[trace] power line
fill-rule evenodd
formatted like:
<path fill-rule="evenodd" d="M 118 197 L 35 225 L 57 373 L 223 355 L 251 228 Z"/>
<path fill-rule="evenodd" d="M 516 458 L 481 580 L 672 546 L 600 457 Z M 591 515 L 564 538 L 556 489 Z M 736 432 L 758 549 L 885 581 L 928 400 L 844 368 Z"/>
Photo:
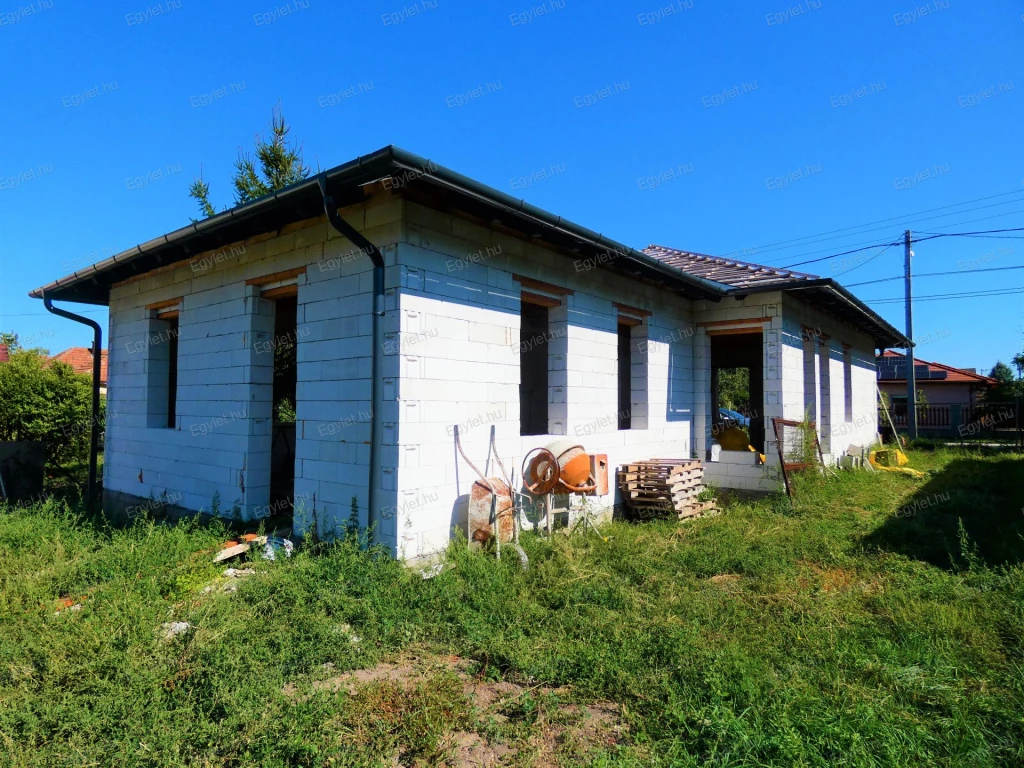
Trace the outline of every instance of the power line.
<path fill-rule="evenodd" d="M 1024 209 L 1007 212 L 987 217 L 982 217 L 959 222 L 950 223 L 948 226 L 957 226 L 1009 215 L 1024 213 Z M 806 264 L 814 263 L 832 258 L 835 254 L 824 257 L 800 262 L 780 267 L 785 269 Z M 1009 228 L 1011 229 L 988 230 L 981 233 L 967 233 L 967 235 L 976 236 L 984 236 L 984 232 L 989 232 L 998 233 L 1003 232 L 1024 231 L 1024 228 Z M 935 233 L 927 237 L 915 239 L 915 242 L 921 242 L 939 237 L 959 235 L 956 233 Z M 809 256 L 824 252 L 830 249 L 825 248 L 788 257 L 789 258 L 799 258 L 803 256 Z M 878 245 L 863 245 L 859 250 L 867 250 L 874 247 L 882 247 Z M 844 255 L 857 251 L 849 251 L 837 255 Z"/>
<path fill-rule="evenodd" d="M 866 265 L 879 257 L 896 244 L 894 243 L 887 246 L 873 256 L 867 259 L 861 263 L 854 266 L 849 269 L 837 274 L 846 274 Z"/>
<path fill-rule="evenodd" d="M 999 233 L 1024 231 L 1024 227 L 1011 228 L 992 230 L 987 230 L 972 232 L 946 233 L 924 233 L 932 236 L 923 239 L 931 239 L 954 236 L 975 236 L 996 234 Z M 966 224 L 971 222 L 962 222 Z M 993 217 L 985 217 L 988 218 L 995 218 Z"/>
<path fill-rule="evenodd" d="M 933 294 L 921 296 L 915 296 L 913 301 L 930 301 L 1008 295 L 1014 295 L 1020 293 L 1024 293 L 1024 286 L 1014 287 L 1016 288 L 995 289 L 984 291 L 944 294 Z M 905 301 L 905 297 L 893 297 L 891 298 L 865 300 L 865 303 L 875 304 L 901 303 Z"/>
<path fill-rule="evenodd" d="M 882 224 L 887 224 L 909 223 L 947 216 L 951 216 L 1019 201 L 1011 200 L 967 210 L 954 211 L 927 219 L 910 219 L 920 215 L 962 206 L 1006 196 L 1024 194 L 1024 190 L 1015 190 L 948 205 L 927 209 L 913 213 L 822 232 L 805 236 L 749 248 L 743 250 L 758 252 L 768 252 L 806 245 L 837 237 L 828 238 L 824 236 L 847 232 L 846 236 L 865 234 L 871 230 L 862 228 Z M 852 230 L 863 230 L 858 233 Z"/>
<path fill-rule="evenodd" d="M 6 313 L 0 314 L 0 319 L 12 317 L 46 316 L 53 316 L 52 313 L 46 312 L 40 312 L 38 313 L 19 313 L 12 314 Z M 106 310 L 78 310 L 79 313 L 97 313 L 110 311 L 105 309 Z"/>
<path fill-rule="evenodd" d="M 914 278 L 938 276 L 960 275 L 984 272 L 1024 269 L 1024 265 L 1019 266 L 1015 266 L 992 268 L 972 269 L 938 272 L 914 274 Z M 845 285 L 848 288 L 893 281 L 905 279 L 903 275 Z"/>
<path fill-rule="evenodd" d="M 887 248 L 897 244 L 900 241 L 889 243 L 875 244 L 839 253 L 835 253 L 827 256 L 787 265 L 782 269 L 789 269 L 793 267 L 827 260 L 829 259 L 860 252 L 872 248 Z"/>

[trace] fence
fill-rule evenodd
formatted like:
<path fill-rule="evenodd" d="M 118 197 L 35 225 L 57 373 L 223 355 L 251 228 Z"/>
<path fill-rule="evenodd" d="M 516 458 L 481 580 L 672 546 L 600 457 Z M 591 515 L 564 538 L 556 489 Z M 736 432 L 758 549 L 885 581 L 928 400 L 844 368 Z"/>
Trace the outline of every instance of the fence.
<path fill-rule="evenodd" d="M 923 436 L 962 438 L 972 438 L 981 437 L 1012 440 L 1017 439 L 1024 428 L 1024 415 L 1020 401 L 996 403 L 955 403 L 917 406 L 917 424 L 919 432 Z M 893 424 L 897 430 L 905 430 L 907 426 L 908 409 L 906 403 L 898 401 L 892 405 L 891 412 Z M 880 427 L 883 432 L 889 431 L 884 414 L 880 412 Z"/>

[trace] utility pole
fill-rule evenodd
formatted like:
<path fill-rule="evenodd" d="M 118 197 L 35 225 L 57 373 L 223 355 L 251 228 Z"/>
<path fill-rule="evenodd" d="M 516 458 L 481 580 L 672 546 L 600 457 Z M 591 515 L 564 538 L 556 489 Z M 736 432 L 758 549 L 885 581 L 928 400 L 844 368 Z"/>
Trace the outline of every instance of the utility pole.
<path fill-rule="evenodd" d="M 907 385 L 907 420 L 908 436 L 911 441 L 917 438 L 916 381 L 913 346 L 907 349 L 906 355 Z M 907 229 L 904 236 L 905 254 L 905 288 L 906 338 L 912 342 L 913 338 L 912 282 L 912 271 L 911 267 L 912 251 L 911 247 L 912 243 L 911 231 Z"/>

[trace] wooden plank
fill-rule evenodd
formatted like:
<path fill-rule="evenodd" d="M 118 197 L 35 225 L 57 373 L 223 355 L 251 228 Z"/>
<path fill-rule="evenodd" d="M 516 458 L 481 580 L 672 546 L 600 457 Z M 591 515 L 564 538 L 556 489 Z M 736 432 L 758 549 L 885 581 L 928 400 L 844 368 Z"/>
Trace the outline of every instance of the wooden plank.
<path fill-rule="evenodd" d="M 240 555 L 248 551 L 254 545 L 261 546 L 267 543 L 267 536 L 259 536 L 251 542 L 246 542 L 221 550 L 212 561 L 216 563 L 224 561 Z"/>
<path fill-rule="evenodd" d="M 696 323 L 698 327 L 710 328 L 727 326 L 746 325 L 755 325 L 761 323 L 771 322 L 772 317 L 761 317 L 759 318 L 751 318 L 711 321 L 704 321 Z"/>
<path fill-rule="evenodd" d="M 247 285 L 263 285 L 299 277 L 298 276 L 306 273 L 306 266 L 295 268 L 248 279 L 245 283 Z"/>
<path fill-rule="evenodd" d="M 178 307 L 183 301 L 183 297 L 179 297 L 170 299 L 146 305 L 146 310 L 157 310 L 168 309 L 174 307 Z"/>
<path fill-rule="evenodd" d="M 744 327 L 740 328 L 707 329 L 706 334 L 709 336 L 746 335 L 750 335 L 755 333 L 760 334 L 764 330 L 760 327 Z"/>
<path fill-rule="evenodd" d="M 521 302 L 531 304 L 548 307 L 556 307 L 561 305 L 561 300 L 550 297 L 525 291 L 521 292 Z"/>
<path fill-rule="evenodd" d="M 265 299 L 275 299 L 287 297 L 297 297 L 298 284 L 291 284 L 261 291 L 261 297 Z"/>
<path fill-rule="evenodd" d="M 518 281 L 525 289 L 531 289 L 557 295 L 574 295 L 574 290 L 521 275 L 513 274 L 513 280 Z"/>
<path fill-rule="evenodd" d="M 623 313 L 631 315 L 635 317 L 647 317 L 652 316 L 652 312 L 647 310 L 635 307 L 625 304 L 617 302 L 612 302 L 615 307 Z"/>

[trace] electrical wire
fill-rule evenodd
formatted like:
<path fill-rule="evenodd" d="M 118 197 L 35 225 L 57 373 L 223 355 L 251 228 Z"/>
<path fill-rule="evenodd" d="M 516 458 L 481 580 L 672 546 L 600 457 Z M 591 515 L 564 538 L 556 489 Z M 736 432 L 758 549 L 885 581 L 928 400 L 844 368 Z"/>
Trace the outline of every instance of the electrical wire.
<path fill-rule="evenodd" d="M 970 236 L 991 235 L 999 233 L 1024 231 L 1024 227 L 1011 228 L 992 230 L 985 230 L 973 232 L 944 233 L 940 232 L 932 233 L 922 233 L 931 236 L 926 239 L 934 239 L 943 237 L 958 236 Z M 990 219 L 995 217 L 986 217 Z M 971 222 L 962 222 L 966 224 Z"/>
<path fill-rule="evenodd" d="M 924 210 L 913 213 L 822 232 L 806 236 L 744 249 L 744 252 L 763 253 L 809 245 L 818 242 L 863 234 L 885 228 L 884 226 L 873 229 L 864 229 L 878 224 L 915 223 L 948 216 L 952 216 L 1001 205 L 1020 202 L 1020 200 L 1010 200 L 970 209 L 954 211 L 948 213 L 922 219 L 912 218 L 936 211 L 949 209 L 1006 196 L 1024 194 L 1024 190 L 1016 190 Z M 824 237 L 837 233 L 847 233 L 834 237 Z"/>
<path fill-rule="evenodd" d="M 928 277 L 955 275 L 966 275 L 975 273 L 1011 270 L 1024 269 L 1024 265 L 1019 266 L 1000 267 L 992 268 L 969 269 L 950 271 L 913 274 L 913 279 Z M 903 274 L 897 276 L 844 285 L 848 288 L 893 281 L 905 279 Z"/>
<path fill-rule="evenodd" d="M 847 274 L 866 265 L 879 257 L 892 247 L 898 243 L 894 242 L 885 247 L 873 256 L 847 270 L 836 273 L 836 276 L 843 274 Z"/>
<path fill-rule="evenodd" d="M 951 300 L 956 299 L 1009 295 L 1015 295 L 1020 293 L 1024 293 L 1024 286 L 1014 287 L 1015 288 L 994 289 L 987 291 L 970 292 L 946 294 L 932 294 L 912 297 L 915 302 L 922 301 Z M 901 303 L 905 301 L 905 297 L 893 297 L 889 298 L 864 300 L 867 304 L 878 304 Z"/>
<path fill-rule="evenodd" d="M 900 243 L 903 240 L 898 240 L 890 243 L 875 244 L 839 253 L 832 254 L 819 258 L 809 260 L 788 265 L 781 268 L 788 269 L 797 266 L 801 266 L 806 264 L 815 263 L 838 257 L 855 253 L 873 248 L 887 248 Z"/>

